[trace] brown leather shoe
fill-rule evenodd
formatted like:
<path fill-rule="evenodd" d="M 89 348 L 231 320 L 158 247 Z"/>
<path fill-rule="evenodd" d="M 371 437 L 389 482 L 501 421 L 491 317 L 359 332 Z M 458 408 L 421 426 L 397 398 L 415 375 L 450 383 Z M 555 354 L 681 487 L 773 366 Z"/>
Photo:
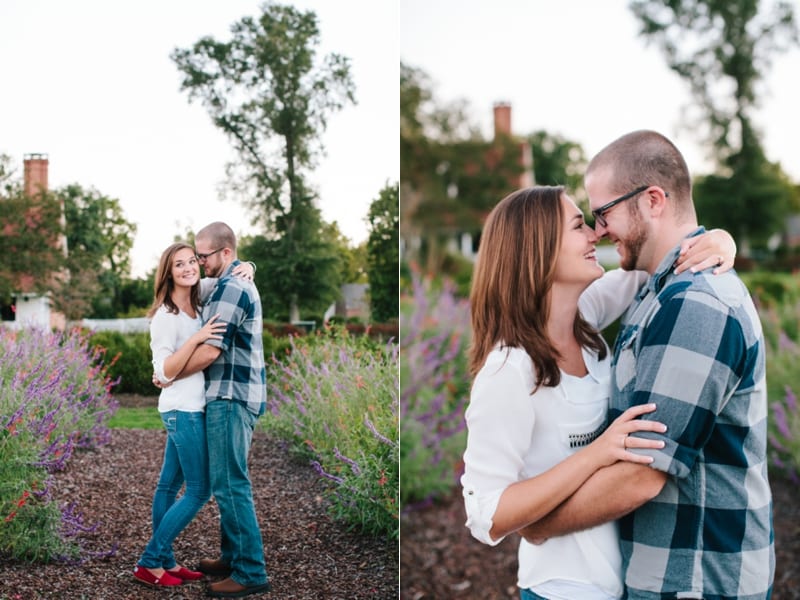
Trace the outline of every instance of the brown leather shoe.
<path fill-rule="evenodd" d="M 197 570 L 207 575 L 216 576 L 221 576 L 228 577 L 232 572 L 231 567 L 221 559 L 211 559 L 205 558 L 200 560 L 198 565 Z"/>
<path fill-rule="evenodd" d="M 269 582 L 252 586 L 244 586 L 229 577 L 218 582 L 210 584 L 208 588 L 208 595 L 212 597 L 235 598 L 245 597 L 252 594 L 265 593 L 270 591 L 270 586 Z"/>

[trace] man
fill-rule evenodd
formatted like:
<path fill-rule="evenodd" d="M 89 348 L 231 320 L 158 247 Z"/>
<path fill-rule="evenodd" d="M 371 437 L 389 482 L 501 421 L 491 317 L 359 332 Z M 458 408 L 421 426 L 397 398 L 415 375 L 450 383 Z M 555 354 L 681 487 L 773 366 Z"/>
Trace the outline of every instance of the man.
<path fill-rule="evenodd" d="M 653 131 L 636 131 L 609 144 L 590 163 L 584 180 L 599 234 L 615 242 L 624 269 L 644 269 L 652 276 L 625 315 L 615 344 L 611 378 L 610 421 L 631 405 L 653 402 L 658 406 L 652 418 L 667 425 L 667 434 L 635 434 L 665 440 L 663 450 L 632 450 L 655 458 L 649 467 L 621 461 L 598 472 L 553 513 L 522 531 L 531 542 L 619 518 L 627 599 L 688 598 L 756 600 L 770 598 L 775 566 L 771 495 L 767 475 L 766 446 L 767 411 L 764 344 L 759 318 L 746 288 L 733 271 L 718 276 L 707 272 L 673 274 L 681 240 L 699 233 L 691 193 L 691 177 L 682 155 L 668 139 Z"/>
<path fill-rule="evenodd" d="M 223 575 L 227 578 L 209 585 L 209 595 L 213 597 L 240 597 L 269 591 L 261 534 L 256 515 L 247 463 L 254 428 L 258 417 L 265 412 L 266 400 L 266 374 L 262 340 L 262 311 L 259 294 L 252 282 L 232 276 L 231 272 L 239 263 L 236 252 L 236 238 L 230 226 L 216 221 L 197 232 L 195 240 L 196 253 L 207 277 L 216 277 L 220 280 L 203 308 L 204 321 L 217 314 L 220 322 L 228 323 L 227 329 L 221 340 L 209 340 L 197 348 L 181 375 L 204 370 L 206 381 L 206 423 L 211 489 L 220 510 L 221 557 L 217 559 L 201 559 L 198 570 L 210 575 Z"/>

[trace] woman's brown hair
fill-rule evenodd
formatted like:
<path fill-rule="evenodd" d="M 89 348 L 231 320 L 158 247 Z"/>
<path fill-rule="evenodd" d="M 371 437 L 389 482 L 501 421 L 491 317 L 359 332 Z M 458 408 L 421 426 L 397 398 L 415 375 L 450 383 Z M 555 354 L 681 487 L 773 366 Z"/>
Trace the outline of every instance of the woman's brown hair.
<path fill-rule="evenodd" d="M 483 365 L 488 355 L 499 342 L 506 348 L 516 347 L 524 349 L 533 362 L 536 374 L 536 386 L 556 386 L 560 383 L 559 354 L 546 333 L 550 311 L 550 290 L 552 286 L 557 256 L 561 245 L 564 215 L 562 202 L 563 186 L 537 186 L 513 192 L 498 203 L 488 217 L 483 230 L 472 282 L 470 301 L 473 335 L 469 353 L 469 371 L 474 377 Z M 581 346 L 595 351 L 601 359 L 607 355 L 607 348 L 599 333 L 577 313 L 573 331 Z"/>
<path fill-rule="evenodd" d="M 167 307 L 168 312 L 178 314 L 180 311 L 171 298 L 172 293 L 175 287 L 171 272 L 175 255 L 181 250 L 190 249 L 194 255 L 194 248 L 190 245 L 182 242 L 178 242 L 171 245 L 164 250 L 160 259 L 155 278 L 154 287 L 154 301 L 146 316 L 151 318 L 163 304 Z M 197 312 L 201 307 L 199 282 L 191 287 L 190 300 L 193 307 Z"/>

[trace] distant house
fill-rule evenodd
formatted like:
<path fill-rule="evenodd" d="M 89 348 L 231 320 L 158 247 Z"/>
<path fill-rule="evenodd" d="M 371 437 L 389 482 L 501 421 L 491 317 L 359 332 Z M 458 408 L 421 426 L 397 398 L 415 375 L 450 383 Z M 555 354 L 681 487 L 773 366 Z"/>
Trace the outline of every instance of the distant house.
<path fill-rule="evenodd" d="M 532 150 L 528 141 L 514 136 L 511 123 L 511 105 L 506 102 L 498 102 L 493 106 L 494 128 L 494 138 L 478 147 L 478 159 L 473 163 L 469 163 L 464 170 L 465 175 L 472 178 L 482 170 L 491 172 L 504 160 L 508 163 L 507 151 L 509 147 L 513 148 L 518 166 L 517 172 L 494 186 L 503 190 L 495 197 L 485 198 L 482 204 L 488 208 L 457 215 L 446 206 L 439 207 L 431 206 L 423 191 L 406 188 L 401 198 L 401 207 L 404 213 L 401 219 L 401 252 L 406 259 L 416 259 L 422 251 L 424 244 L 435 238 L 443 245 L 445 251 L 450 254 L 459 254 L 471 261 L 475 259 L 483 223 L 494 204 L 506 194 L 514 190 L 534 185 L 533 160 Z M 452 184 L 446 189 L 449 205 L 457 209 L 463 204 L 461 199 L 466 190 L 459 189 L 457 185 Z M 439 224 L 434 226 L 421 224 L 424 206 L 425 215 L 437 214 Z M 464 150 L 473 142 L 464 142 Z M 454 144 L 460 151 L 462 145 Z M 441 165 L 441 169 L 447 169 L 447 165 Z"/>
<path fill-rule="evenodd" d="M 12 327 L 34 327 L 63 330 L 67 324 L 63 314 L 52 309 L 49 292 L 43 295 L 34 291 L 34 281 L 31 275 L 21 275 L 16 283 L 16 290 L 12 295 L 12 301 L 11 305 L 0 307 L 0 314 L 4 325 Z M 47 154 L 33 153 L 24 156 L 24 193 L 32 200 L 37 194 L 48 191 L 48 180 L 49 160 Z M 62 235 L 58 243 L 66 256 L 67 250 L 67 243 L 66 236 Z M 64 217 L 62 206 L 62 226 Z"/>

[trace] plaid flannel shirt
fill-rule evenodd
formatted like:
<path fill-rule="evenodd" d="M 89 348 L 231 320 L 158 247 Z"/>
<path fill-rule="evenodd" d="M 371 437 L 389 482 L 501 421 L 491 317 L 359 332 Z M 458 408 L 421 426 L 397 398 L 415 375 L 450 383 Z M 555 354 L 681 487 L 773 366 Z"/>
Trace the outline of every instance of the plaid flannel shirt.
<path fill-rule="evenodd" d="M 254 283 L 231 275 L 231 271 L 240 261 L 234 261 L 218 281 L 203 309 L 203 318 L 205 322 L 213 315 L 220 313 L 219 321 L 228 324 L 222 340 L 209 339 L 205 343 L 222 349 L 218 358 L 205 369 L 206 391 L 206 402 L 223 399 L 242 402 L 257 416 L 263 414 L 266 404 L 266 372 L 262 340 L 263 320 L 260 298 Z"/>
<path fill-rule="evenodd" d="M 775 565 L 771 495 L 767 474 L 767 410 L 764 345 L 760 322 L 748 291 L 734 272 L 714 276 L 711 272 L 673 274 L 673 265 L 678 253 L 677 247 L 660 265 L 624 317 L 612 360 L 612 386 L 609 417 L 611 421 L 629 406 L 655 401 L 657 409 L 652 418 L 668 425 L 666 434 L 636 434 L 665 440 L 663 450 L 639 450 L 655 458 L 651 466 L 670 475 L 660 495 L 620 520 L 621 546 L 627 599 L 703 598 L 707 600 L 762 600 L 770 597 Z"/>

